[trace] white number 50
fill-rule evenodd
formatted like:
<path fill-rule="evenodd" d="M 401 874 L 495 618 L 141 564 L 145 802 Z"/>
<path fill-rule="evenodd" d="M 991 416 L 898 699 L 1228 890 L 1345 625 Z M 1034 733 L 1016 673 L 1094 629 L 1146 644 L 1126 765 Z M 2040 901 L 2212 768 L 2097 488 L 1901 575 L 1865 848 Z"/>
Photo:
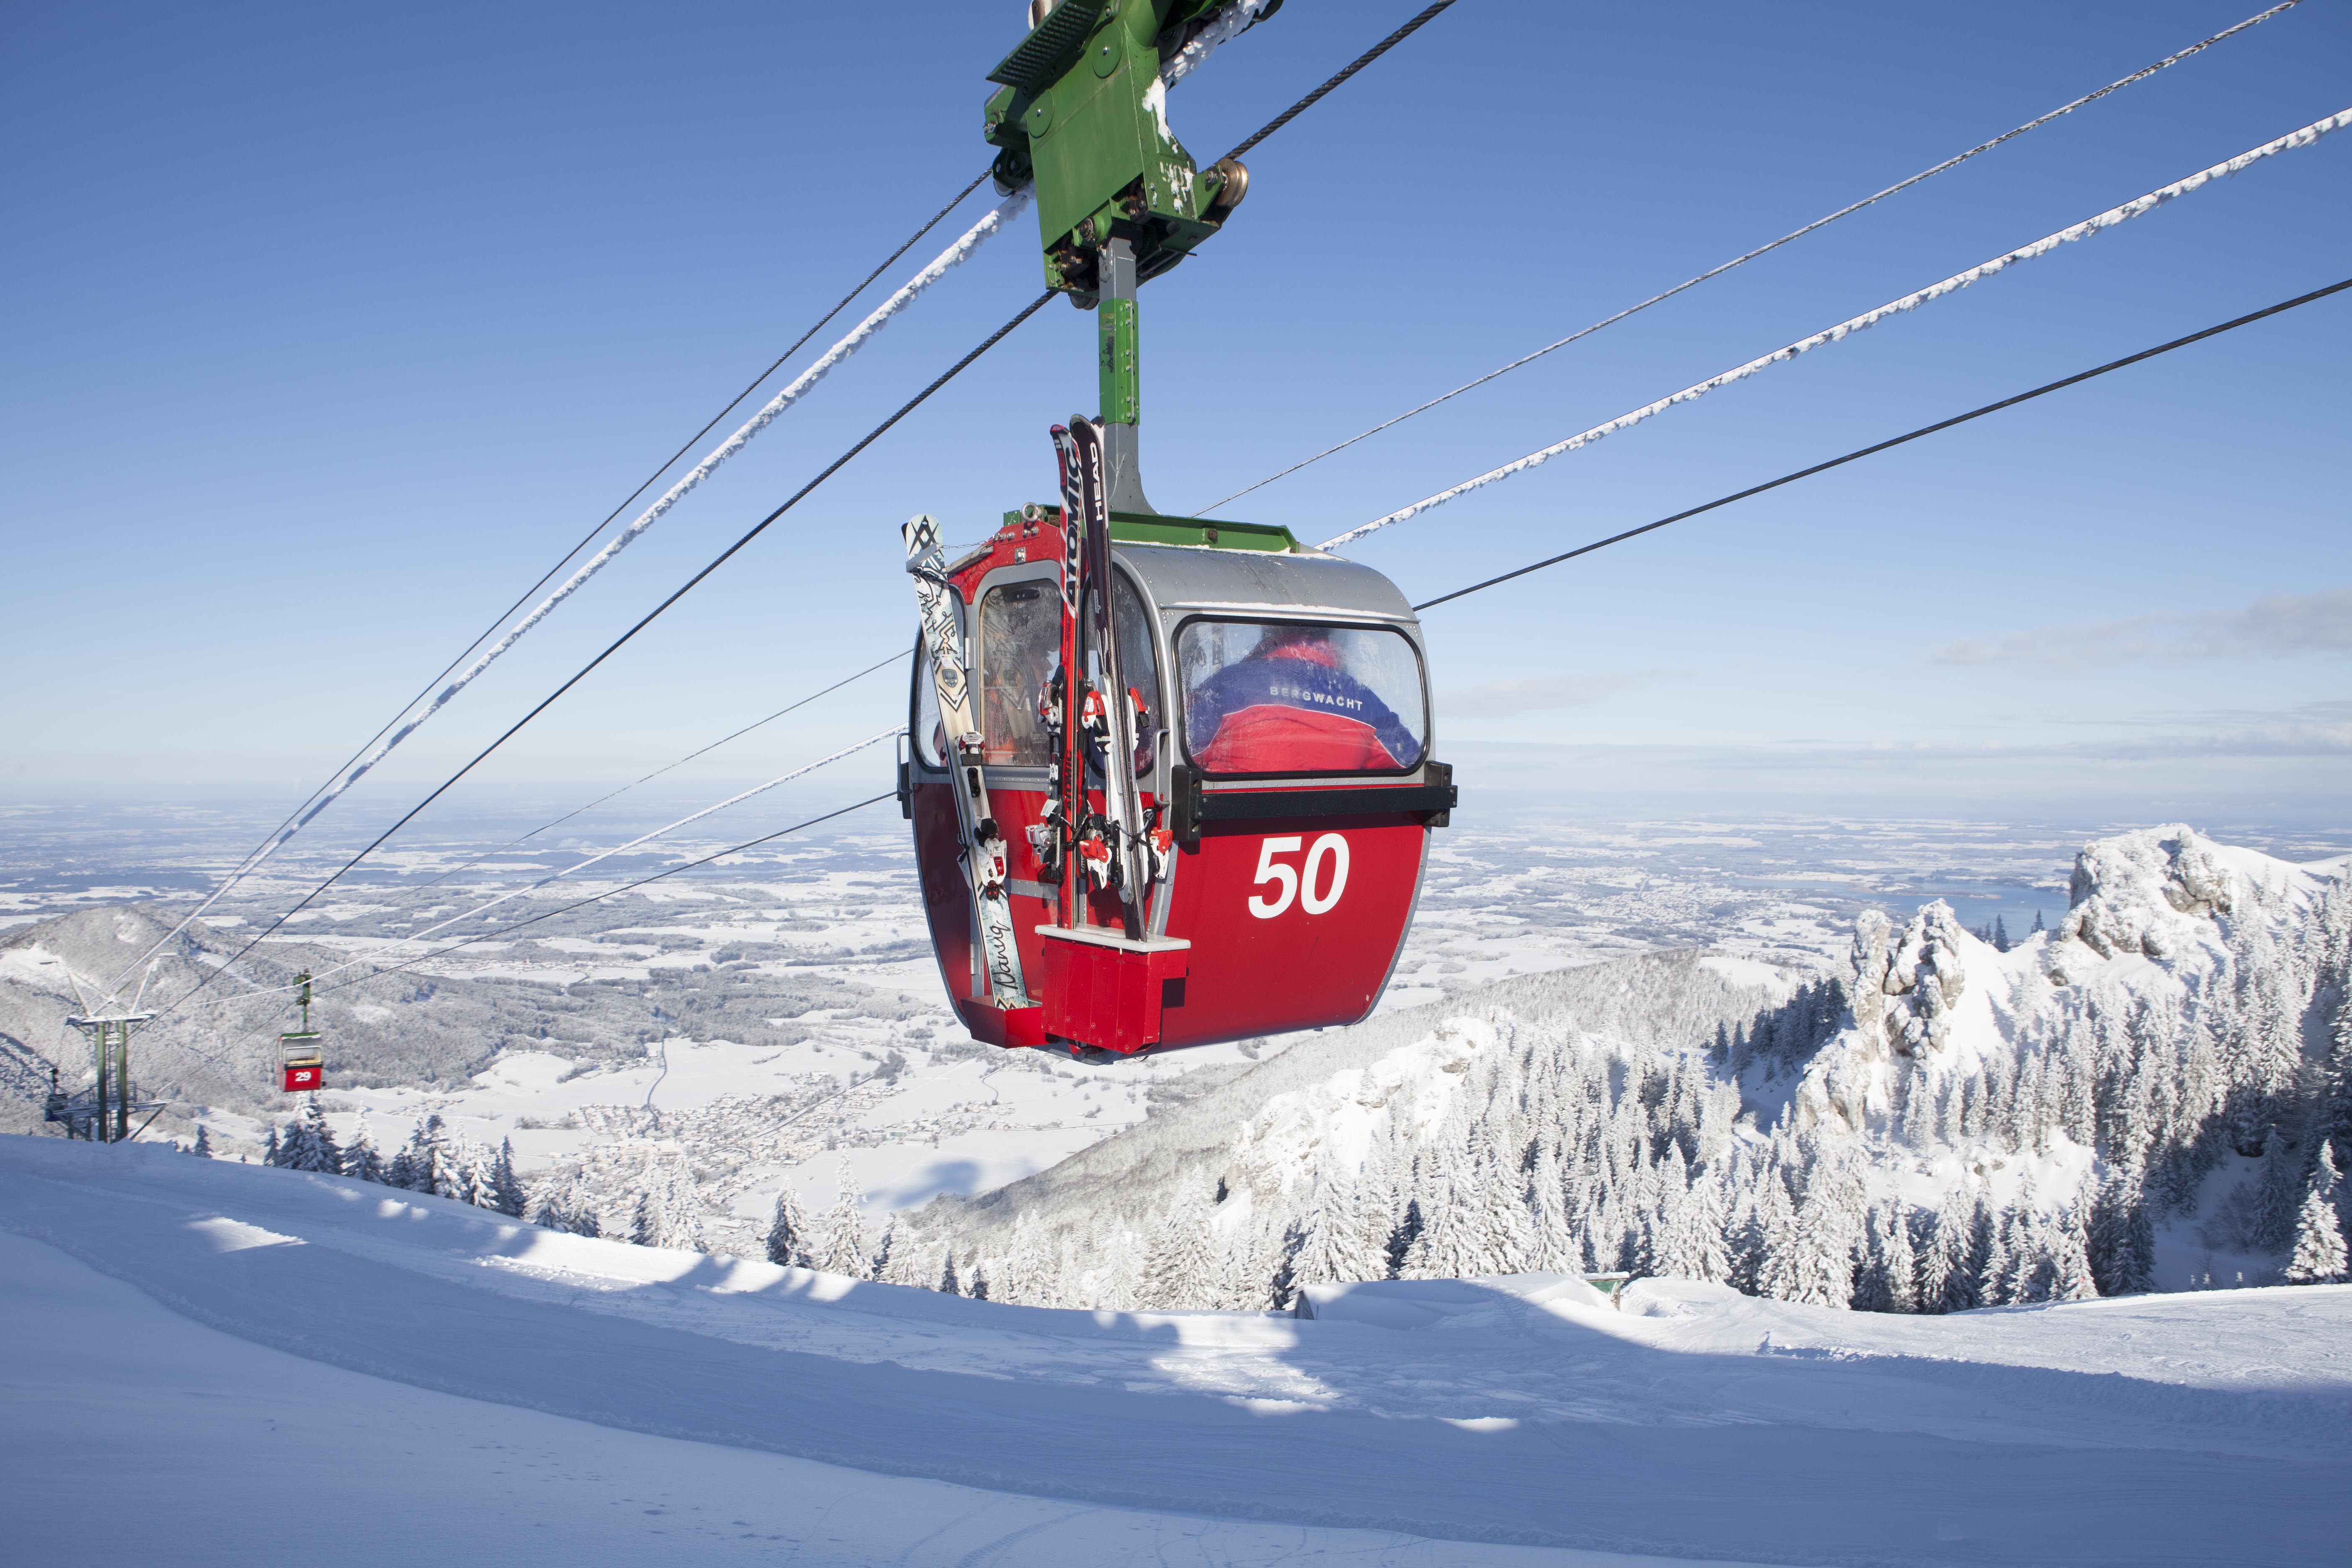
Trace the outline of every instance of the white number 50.
<path fill-rule="evenodd" d="M 1279 884 L 1279 895 L 1271 900 L 1255 892 L 1247 900 L 1251 914 L 1261 919 L 1275 919 L 1297 900 L 1307 914 L 1320 915 L 1337 905 L 1343 892 L 1350 865 L 1348 841 L 1339 833 L 1327 833 L 1318 837 L 1305 858 L 1303 870 L 1276 860 L 1275 857 L 1297 851 L 1305 841 L 1301 836 L 1269 837 L 1263 841 L 1254 885 L 1262 887 L 1270 881 Z M 1328 889 L 1318 896 L 1315 886 L 1322 876 L 1321 863 L 1328 858 L 1331 863 Z"/>

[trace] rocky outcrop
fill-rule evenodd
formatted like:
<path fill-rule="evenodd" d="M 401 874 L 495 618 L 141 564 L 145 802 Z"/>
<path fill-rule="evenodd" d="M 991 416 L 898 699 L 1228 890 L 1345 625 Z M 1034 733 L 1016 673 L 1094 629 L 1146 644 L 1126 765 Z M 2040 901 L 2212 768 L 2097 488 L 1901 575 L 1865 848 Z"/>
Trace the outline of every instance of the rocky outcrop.
<path fill-rule="evenodd" d="M 2237 879 L 2207 840 L 2187 826 L 2176 824 L 2095 840 L 2078 854 L 2070 886 L 2071 909 L 2062 920 L 2047 949 L 2045 969 L 2056 984 L 2070 984 L 2101 962 L 2121 957 L 2177 958 L 2215 936 L 2215 916 L 2232 914 L 2238 900 Z"/>
<path fill-rule="evenodd" d="M 1897 934 L 1884 913 L 1868 910 L 1859 918 L 1852 952 L 1854 977 L 1848 990 L 1865 1049 L 1874 1060 L 1888 1055 L 1926 1056 L 1941 1049 L 1949 1038 L 1954 1011 L 1967 985 L 1961 943 L 1968 939 L 1949 905 L 1939 899 L 1922 909 Z"/>

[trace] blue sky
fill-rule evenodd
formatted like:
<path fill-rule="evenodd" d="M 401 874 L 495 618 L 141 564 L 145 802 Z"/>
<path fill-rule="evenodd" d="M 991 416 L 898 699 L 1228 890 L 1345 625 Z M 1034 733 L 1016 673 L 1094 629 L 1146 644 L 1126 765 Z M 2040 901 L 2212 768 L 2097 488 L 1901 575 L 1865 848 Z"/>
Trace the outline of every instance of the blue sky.
<path fill-rule="evenodd" d="M 898 238 L 982 167 L 982 75 L 1022 30 L 1019 0 L 905 6 L 15 6 L 0 25 L 8 330 L 0 394 L 7 643 L 0 796 L 302 795 Z M 2338 817 L 2352 778 L 2352 556 L 2343 369 L 2352 352 L 2352 297 L 2342 297 L 1429 615 L 1442 731 L 1466 779 L 1635 807 L 2082 810 L 2114 818 Z M 1251 155 L 1252 196 L 1224 234 L 1144 294 L 1145 477 L 1161 508 L 1183 510 L 2239 19 L 2254 1 L 1931 7 L 1734 4 L 1616 7 L 1466 0 Z M 1370 540 L 1358 550 L 1416 599 L 2314 288 L 2352 272 L 2352 133 L 2343 134 Z M 2352 103 L 2352 6 L 2313 0 L 2244 36 L 1252 497 L 1234 510 L 1320 538 Z M 1052 494 L 1048 422 L 1093 405 L 1091 319 L 1056 303 L 823 489 L 484 768 L 481 789 L 593 787 L 666 762 L 904 644 L 912 626 L 896 525 L 919 509 L 975 538 L 1003 507 Z M 1027 218 L 890 326 L 353 794 L 352 824 L 387 820 L 1038 289 Z M 1171 97 L 1177 132 L 1205 163 L 1417 7 L 1409 0 L 1294 0 Z M 878 677 L 694 768 L 715 795 L 888 723 L 904 689 Z"/>

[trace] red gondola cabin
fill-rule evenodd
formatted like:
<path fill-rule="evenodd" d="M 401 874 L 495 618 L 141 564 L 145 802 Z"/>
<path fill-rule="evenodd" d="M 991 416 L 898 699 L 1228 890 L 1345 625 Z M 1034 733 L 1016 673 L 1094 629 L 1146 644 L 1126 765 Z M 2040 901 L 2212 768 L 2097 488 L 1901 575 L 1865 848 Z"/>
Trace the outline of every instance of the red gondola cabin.
<path fill-rule="evenodd" d="M 1062 920 L 1064 892 L 1025 828 L 1044 814 L 1054 744 L 1040 695 L 1057 686 L 1064 614 L 1058 510 L 1033 506 L 1013 515 L 984 547 L 946 568 L 967 656 L 983 792 L 1005 847 L 1004 884 L 1026 996 L 999 999 L 975 942 L 975 897 L 962 862 L 955 758 L 949 753 L 929 658 L 919 642 L 901 802 L 912 824 L 929 926 L 949 995 L 975 1037 L 1007 1046 L 1055 1043 L 1120 1052 L 1197 1045 L 1359 1021 L 1379 1002 L 1411 925 L 1433 828 L 1445 824 L 1454 795 L 1449 766 L 1430 760 L 1434 736 L 1420 627 L 1402 595 L 1373 569 L 1294 542 L 1285 529 L 1128 513 L 1111 514 L 1118 668 L 1136 700 L 1134 775 L 1146 816 L 1173 840 L 1132 924 L 1115 892 L 1086 892 L 1076 921 Z M 1101 774 L 1089 769 L 1089 801 L 1100 799 Z"/>

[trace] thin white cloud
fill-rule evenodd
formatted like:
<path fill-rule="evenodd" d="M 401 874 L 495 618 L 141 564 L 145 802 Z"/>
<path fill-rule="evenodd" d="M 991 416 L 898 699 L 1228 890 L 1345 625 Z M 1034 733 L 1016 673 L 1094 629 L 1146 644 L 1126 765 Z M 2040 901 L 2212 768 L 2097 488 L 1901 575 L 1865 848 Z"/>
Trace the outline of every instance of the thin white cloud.
<path fill-rule="evenodd" d="M 2146 660 L 2212 660 L 2352 653 L 2352 587 L 2309 594 L 2272 595 L 2242 609 L 2191 615 L 2152 615 L 2096 624 L 2049 627 L 1944 644 L 1927 656 L 1931 663 L 1957 665 L 2030 664 L 2047 668 L 2078 668 Z"/>
<path fill-rule="evenodd" d="M 1614 693 L 1687 672 L 1654 670 L 1626 673 L 1520 678 L 1486 683 L 1440 694 L 1439 710 L 1448 718 L 1497 717 L 1596 704 Z"/>

